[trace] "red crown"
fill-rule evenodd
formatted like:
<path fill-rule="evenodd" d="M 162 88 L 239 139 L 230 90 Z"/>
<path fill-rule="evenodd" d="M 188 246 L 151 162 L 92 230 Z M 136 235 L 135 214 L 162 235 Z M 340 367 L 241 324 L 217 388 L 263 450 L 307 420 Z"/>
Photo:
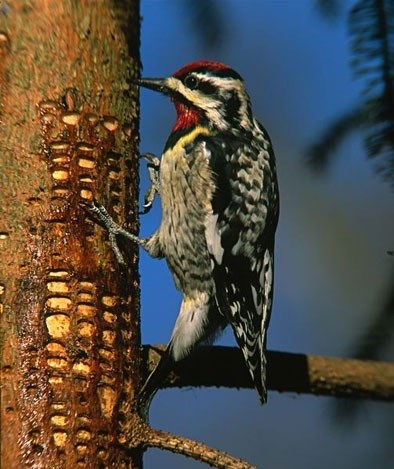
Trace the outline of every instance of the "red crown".
<path fill-rule="evenodd" d="M 179 77 L 186 74 L 196 70 L 206 69 L 211 70 L 221 70 L 230 69 L 230 67 L 222 63 L 214 61 L 204 60 L 196 61 L 184 66 L 178 70 L 172 75 L 175 77 Z"/>

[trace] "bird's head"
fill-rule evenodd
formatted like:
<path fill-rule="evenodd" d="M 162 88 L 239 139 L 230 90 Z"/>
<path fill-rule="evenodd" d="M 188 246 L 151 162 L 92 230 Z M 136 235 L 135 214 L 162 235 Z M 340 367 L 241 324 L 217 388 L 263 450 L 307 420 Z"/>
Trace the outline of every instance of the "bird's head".
<path fill-rule="evenodd" d="M 230 131 L 234 129 L 244 130 L 250 128 L 253 118 L 249 98 L 240 75 L 235 71 L 226 65 L 218 62 L 210 61 L 197 61 L 183 67 L 167 78 L 142 78 L 137 81 L 139 85 L 162 93 L 169 96 L 174 103 L 177 114 L 177 118 L 173 131 L 191 128 L 197 125 L 206 125 L 221 131 Z"/>

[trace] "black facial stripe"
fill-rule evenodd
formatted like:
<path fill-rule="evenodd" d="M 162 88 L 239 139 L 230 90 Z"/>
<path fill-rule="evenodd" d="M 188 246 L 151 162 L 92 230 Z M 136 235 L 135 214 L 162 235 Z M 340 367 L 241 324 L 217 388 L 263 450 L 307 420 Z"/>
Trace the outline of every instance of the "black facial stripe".
<path fill-rule="evenodd" d="M 203 80 L 202 80 L 199 82 L 198 89 L 201 91 L 205 94 L 207 95 L 214 94 L 217 92 L 217 86 L 213 85 L 211 82 Z"/>
<path fill-rule="evenodd" d="M 230 97 L 225 103 L 226 110 L 226 114 L 229 118 L 230 119 L 236 117 L 238 117 L 238 113 L 241 106 L 241 102 L 239 98 L 238 94 L 236 91 L 232 91 Z"/>
<path fill-rule="evenodd" d="M 227 77 L 240 80 L 241 81 L 243 81 L 241 76 L 235 71 L 231 69 L 219 69 L 221 70 L 216 70 L 212 71 L 212 76 L 221 77 L 226 78 Z"/>

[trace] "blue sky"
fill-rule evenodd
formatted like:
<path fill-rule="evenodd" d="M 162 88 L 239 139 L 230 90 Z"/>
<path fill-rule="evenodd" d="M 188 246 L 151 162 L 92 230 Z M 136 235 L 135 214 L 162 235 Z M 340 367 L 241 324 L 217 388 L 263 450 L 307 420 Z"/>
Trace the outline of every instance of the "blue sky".
<path fill-rule="evenodd" d="M 320 133 L 329 121 L 356 102 L 362 84 L 352 79 L 344 14 L 334 25 L 321 19 L 310 0 L 267 1 L 223 0 L 218 2 L 225 19 L 227 32 L 219 50 L 204 50 L 187 18 L 184 0 L 142 0 L 142 49 L 143 76 L 163 76 L 171 74 L 182 65 L 200 58 L 218 60 L 229 64 L 243 76 L 253 103 L 254 112 L 269 132 L 276 150 L 281 197 L 281 214 L 276 247 L 276 292 L 268 342 L 269 349 L 339 356 L 348 355 L 378 309 L 382 295 L 388 283 L 393 261 L 386 251 L 393 248 L 394 223 L 392 194 L 373 172 L 371 163 L 366 160 L 360 136 L 356 135 L 342 145 L 332 166 L 324 177 L 318 177 L 309 171 L 303 160 L 305 149 Z M 383 469 L 391 467 L 394 454 L 391 442 L 394 416 L 392 406 L 377 403 L 365 405 L 354 426 L 340 425 L 332 418 L 332 400 L 270 392 L 268 405 L 261 407 L 254 392 L 219 389 L 162 390 L 155 398 L 151 412 L 151 422 L 154 426 L 200 440 L 243 458 L 263 468 L 366 468 Z M 179 308 L 180 298 L 164 261 L 151 260 L 141 252 L 142 317 L 143 339 L 144 343 L 167 343 Z M 176 116 L 168 99 L 148 90 L 141 90 L 141 151 L 160 153 Z M 145 455 L 145 468 L 196 468 L 202 465 L 180 457 L 153 450 Z M 160 224 L 160 207 L 158 202 L 152 212 L 141 219 L 141 232 L 145 235 L 152 233 Z M 233 346 L 234 340 L 229 330 L 219 342 Z M 141 169 L 141 191 L 147 187 L 146 171 Z"/>

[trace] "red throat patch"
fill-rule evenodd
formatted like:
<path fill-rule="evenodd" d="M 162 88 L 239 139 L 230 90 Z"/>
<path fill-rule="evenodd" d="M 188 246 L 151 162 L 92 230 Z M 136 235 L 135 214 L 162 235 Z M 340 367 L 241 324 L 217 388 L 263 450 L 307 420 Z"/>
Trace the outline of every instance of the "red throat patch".
<path fill-rule="evenodd" d="M 175 101 L 174 102 L 177 114 L 177 119 L 173 127 L 172 132 L 179 130 L 187 129 L 196 126 L 200 123 L 201 119 L 201 112 L 197 109 L 191 106 L 188 106 L 182 103 Z"/>

